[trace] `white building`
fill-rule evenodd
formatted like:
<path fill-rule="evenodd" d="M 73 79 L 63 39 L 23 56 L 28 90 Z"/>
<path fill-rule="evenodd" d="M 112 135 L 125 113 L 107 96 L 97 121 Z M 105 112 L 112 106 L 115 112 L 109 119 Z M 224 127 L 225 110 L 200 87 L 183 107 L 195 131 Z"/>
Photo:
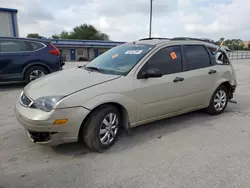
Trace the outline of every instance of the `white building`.
<path fill-rule="evenodd" d="M 17 14 L 18 10 L 17 9 L 1 8 L 0 6 L 0 37 L 19 37 L 18 25 L 17 18 Z"/>

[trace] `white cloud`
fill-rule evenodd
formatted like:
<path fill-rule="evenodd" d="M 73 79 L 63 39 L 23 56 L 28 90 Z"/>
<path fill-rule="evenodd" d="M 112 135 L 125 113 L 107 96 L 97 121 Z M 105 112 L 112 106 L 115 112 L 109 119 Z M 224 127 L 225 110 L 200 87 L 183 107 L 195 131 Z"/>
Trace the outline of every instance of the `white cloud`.
<path fill-rule="evenodd" d="M 52 34 L 59 33 L 64 30 L 69 31 L 74 27 L 84 23 L 92 24 L 102 31 L 108 34 L 112 40 L 121 40 L 119 41 L 135 40 L 139 38 L 148 36 L 149 20 L 149 1 L 141 0 L 73 0 L 69 1 L 49 0 L 0 0 L 1 7 L 16 8 L 20 10 L 18 14 L 20 35 L 25 36 L 31 32 L 37 32 L 45 36 L 51 36 Z M 250 40 L 250 0 L 180 0 L 176 1 L 164 0 L 153 0 L 153 25 L 152 32 L 153 36 L 164 37 L 184 36 L 199 37 L 206 37 L 214 39 L 219 39 L 220 37 L 233 38 L 241 38 L 245 40 Z"/>

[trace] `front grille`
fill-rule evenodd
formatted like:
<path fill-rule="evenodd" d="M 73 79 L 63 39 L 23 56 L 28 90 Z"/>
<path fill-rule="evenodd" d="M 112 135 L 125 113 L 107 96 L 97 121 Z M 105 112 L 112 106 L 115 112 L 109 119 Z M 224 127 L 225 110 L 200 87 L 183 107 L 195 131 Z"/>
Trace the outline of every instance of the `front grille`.
<path fill-rule="evenodd" d="M 28 97 L 26 95 L 23 91 L 20 97 L 20 102 L 23 106 L 28 107 L 32 107 L 33 105 L 33 101 Z"/>

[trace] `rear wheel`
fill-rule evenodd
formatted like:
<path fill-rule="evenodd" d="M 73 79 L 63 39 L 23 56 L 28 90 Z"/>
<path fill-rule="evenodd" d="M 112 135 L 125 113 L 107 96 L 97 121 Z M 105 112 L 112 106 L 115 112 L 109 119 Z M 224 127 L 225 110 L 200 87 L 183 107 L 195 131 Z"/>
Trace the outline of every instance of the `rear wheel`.
<path fill-rule="evenodd" d="M 95 151 L 101 152 L 111 147 L 115 142 L 117 138 L 120 127 L 121 121 L 120 113 L 116 107 L 111 105 L 106 105 L 102 107 L 101 107 L 93 112 L 86 122 L 82 131 L 82 137 L 84 142 L 87 147 Z"/>
<path fill-rule="evenodd" d="M 222 85 L 215 90 L 215 91 L 211 98 L 209 107 L 207 108 L 207 112 L 212 115 L 216 115 L 220 114 L 224 111 L 227 106 L 229 93 L 226 87 Z"/>
<path fill-rule="evenodd" d="M 48 74 L 48 72 L 44 67 L 40 66 L 33 66 L 29 68 L 28 68 L 25 72 L 24 78 L 26 83 L 29 83 L 34 80 L 47 74 Z"/>

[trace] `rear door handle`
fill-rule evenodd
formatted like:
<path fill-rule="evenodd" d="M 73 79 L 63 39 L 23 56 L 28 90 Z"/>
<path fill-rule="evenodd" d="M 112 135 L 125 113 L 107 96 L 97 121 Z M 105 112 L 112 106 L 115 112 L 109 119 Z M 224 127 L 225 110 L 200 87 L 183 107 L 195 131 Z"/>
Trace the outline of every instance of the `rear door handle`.
<path fill-rule="evenodd" d="M 176 77 L 173 81 L 174 82 L 180 82 L 184 81 L 184 78 L 180 77 Z"/>
<path fill-rule="evenodd" d="M 213 69 L 212 69 L 207 73 L 210 74 L 215 74 L 217 71 Z"/>

